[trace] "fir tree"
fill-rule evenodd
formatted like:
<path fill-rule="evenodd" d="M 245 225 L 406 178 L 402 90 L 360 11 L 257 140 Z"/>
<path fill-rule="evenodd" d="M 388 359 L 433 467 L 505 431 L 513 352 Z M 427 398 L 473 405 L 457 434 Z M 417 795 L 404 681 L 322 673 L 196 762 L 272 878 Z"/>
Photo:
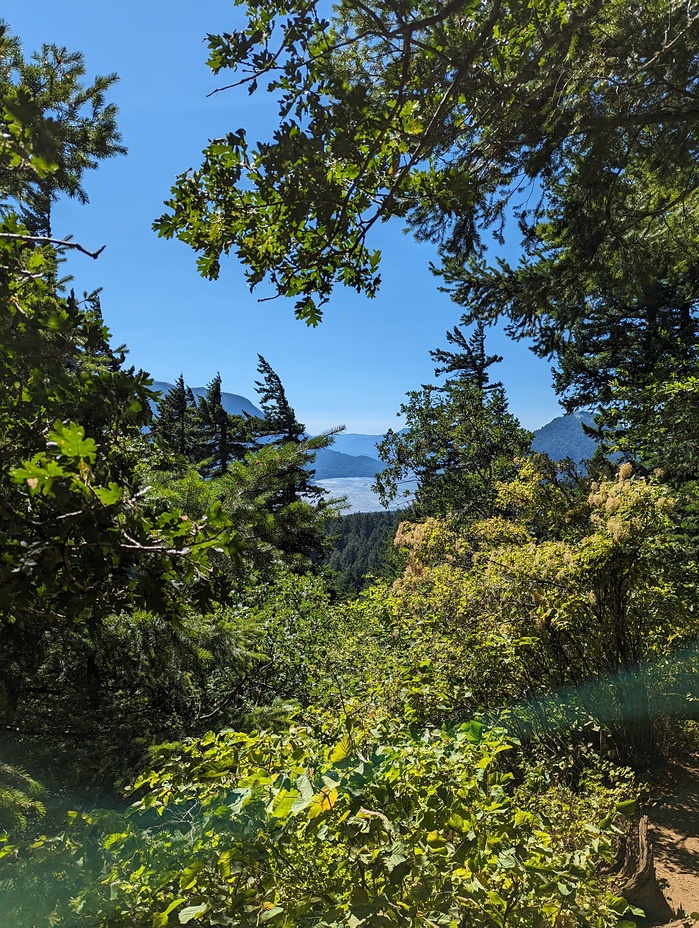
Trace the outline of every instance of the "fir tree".
<path fill-rule="evenodd" d="M 430 351 L 431 358 L 441 366 L 435 367 L 435 377 L 444 374 L 456 374 L 461 381 L 472 384 L 483 393 L 494 390 L 502 386 L 502 382 L 490 383 L 488 367 L 503 361 L 502 355 L 487 355 L 485 348 L 485 327 L 482 322 L 478 322 L 470 339 L 456 325 L 451 332 L 447 330 L 446 337 L 448 342 L 461 350 L 449 351 L 441 349 Z"/>
<path fill-rule="evenodd" d="M 158 405 L 158 420 L 154 430 L 162 439 L 171 451 L 193 462 L 201 458 L 201 443 L 199 439 L 200 427 L 200 417 L 196 399 L 191 389 L 186 385 L 182 374 L 180 374 L 171 390 L 164 394 Z"/>
<path fill-rule="evenodd" d="M 256 381 L 256 391 L 260 398 L 260 407 L 264 414 L 264 425 L 260 430 L 260 434 L 276 436 L 279 440 L 297 442 L 301 440 L 305 432 L 305 426 L 297 420 L 294 410 L 289 403 L 281 380 L 277 374 L 262 355 L 258 354 L 259 361 L 257 369 L 263 380 Z"/>
<path fill-rule="evenodd" d="M 0 23 L 0 92 L 6 112 L 17 118 L 25 130 L 31 133 L 33 143 L 46 153 L 54 169 L 40 174 L 26 168 L 8 170 L 5 163 L 0 162 L 0 181 L 4 192 L 14 199 L 22 219 L 29 231 L 37 235 L 51 236 L 51 208 L 60 195 L 65 194 L 85 203 L 89 200 L 83 185 L 85 172 L 96 168 L 103 159 L 126 153 L 116 124 L 117 107 L 104 98 L 119 78 L 114 74 L 96 77 L 91 84 L 82 83 L 86 72 L 83 54 L 52 44 L 46 44 L 28 60 L 23 54 L 20 42 Z"/>
<path fill-rule="evenodd" d="M 447 335 L 448 340 L 462 348 L 461 352 L 433 351 L 432 358 L 445 365 L 435 371 L 457 373 L 442 386 L 426 385 L 407 394 L 409 401 L 401 406 L 400 414 L 405 416 L 406 428 L 397 433 L 389 429 L 378 448 L 379 457 L 387 467 L 376 475 L 374 486 L 384 504 L 393 501 L 406 481 L 418 480 L 414 500 L 415 511 L 422 516 L 442 516 L 451 514 L 466 520 L 492 515 L 498 482 L 513 478 L 516 472 L 515 458 L 530 451 L 532 437 L 509 411 L 505 391 L 500 383 L 489 384 L 488 368 L 502 358 L 486 355 L 484 328 L 479 324 L 469 340 L 457 328 Z"/>
<path fill-rule="evenodd" d="M 218 372 L 207 387 L 207 391 L 204 397 L 200 398 L 198 408 L 201 425 L 202 451 L 205 457 L 200 467 L 204 476 L 221 476 L 227 473 L 230 461 L 242 459 L 249 449 L 248 437 L 249 429 L 245 417 L 230 415 L 222 405 L 221 376 Z"/>
<path fill-rule="evenodd" d="M 283 445 L 290 443 L 297 446 L 298 453 L 294 459 L 294 463 L 289 463 L 286 477 L 279 489 L 279 502 L 285 506 L 301 499 L 318 499 L 325 492 L 311 482 L 315 472 L 312 467 L 316 451 L 332 443 L 332 434 L 311 440 L 305 438 L 305 426 L 298 419 L 287 398 L 281 379 L 262 355 L 258 355 L 258 372 L 263 379 L 256 381 L 256 391 L 260 398 L 260 407 L 264 414 L 263 420 L 253 420 L 252 424 L 257 436 L 270 438 L 274 444 Z"/>

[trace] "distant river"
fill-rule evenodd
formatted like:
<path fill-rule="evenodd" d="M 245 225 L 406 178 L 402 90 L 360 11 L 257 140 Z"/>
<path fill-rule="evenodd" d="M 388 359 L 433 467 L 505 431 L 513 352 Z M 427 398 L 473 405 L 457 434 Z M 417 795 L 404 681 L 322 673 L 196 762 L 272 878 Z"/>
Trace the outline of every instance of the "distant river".
<path fill-rule="evenodd" d="M 326 489 L 332 497 L 347 497 L 348 507 L 344 513 L 381 511 L 385 510 L 378 497 L 371 489 L 374 477 L 339 477 L 319 480 L 315 482 Z M 392 510 L 403 508 L 410 501 L 410 497 L 399 496 L 388 508 Z M 404 488 L 413 492 L 416 486 L 415 481 L 410 481 L 405 484 Z"/>

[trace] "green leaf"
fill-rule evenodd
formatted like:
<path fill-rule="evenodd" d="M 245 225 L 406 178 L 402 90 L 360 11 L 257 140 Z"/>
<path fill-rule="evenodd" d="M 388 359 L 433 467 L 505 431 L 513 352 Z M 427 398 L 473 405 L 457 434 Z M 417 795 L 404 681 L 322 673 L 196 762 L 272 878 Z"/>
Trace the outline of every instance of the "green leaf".
<path fill-rule="evenodd" d="M 352 753 L 352 741 L 347 733 L 343 737 L 333 749 L 329 758 L 332 763 L 338 763 L 346 759 Z"/>
<path fill-rule="evenodd" d="M 75 423 L 69 422 L 67 423 L 57 423 L 49 434 L 49 442 L 55 444 L 63 456 L 67 457 L 76 458 L 94 463 L 97 449 L 95 441 L 90 438 L 85 438 L 85 428 Z"/>
<path fill-rule="evenodd" d="M 174 909 L 185 901 L 185 897 L 180 897 L 171 902 L 170 904 L 163 912 L 155 914 L 152 921 L 152 928 L 166 928 L 169 920 L 168 917 Z"/>
<path fill-rule="evenodd" d="M 208 903 L 203 903 L 196 906 L 189 906 L 181 910 L 178 917 L 180 924 L 186 924 L 192 920 L 198 918 L 207 912 L 209 908 Z"/>
<path fill-rule="evenodd" d="M 617 812 L 626 817 L 630 817 L 634 814 L 636 802 L 635 799 L 631 799 L 617 803 L 615 809 Z"/>
<path fill-rule="evenodd" d="M 307 774 L 300 774 L 296 781 L 296 785 L 301 795 L 302 799 L 310 801 L 313 797 L 314 793 L 313 786 Z"/>
<path fill-rule="evenodd" d="M 275 798 L 273 802 L 271 812 L 273 817 L 282 819 L 288 817 L 294 810 L 295 803 L 298 801 L 298 794 L 286 791 L 281 791 Z"/>
<path fill-rule="evenodd" d="M 109 487 L 95 487 L 93 491 L 103 505 L 108 506 L 118 502 L 122 499 L 123 493 L 122 489 L 115 482 L 110 482 Z"/>
<path fill-rule="evenodd" d="M 483 726 L 480 722 L 473 720 L 462 727 L 462 730 L 465 734 L 468 741 L 472 743 L 480 743 L 483 732 Z"/>
<path fill-rule="evenodd" d="M 181 890 L 185 891 L 189 890 L 196 885 L 198 875 L 204 867 L 204 863 L 201 861 L 196 861 L 185 869 L 181 874 L 179 884 Z"/>

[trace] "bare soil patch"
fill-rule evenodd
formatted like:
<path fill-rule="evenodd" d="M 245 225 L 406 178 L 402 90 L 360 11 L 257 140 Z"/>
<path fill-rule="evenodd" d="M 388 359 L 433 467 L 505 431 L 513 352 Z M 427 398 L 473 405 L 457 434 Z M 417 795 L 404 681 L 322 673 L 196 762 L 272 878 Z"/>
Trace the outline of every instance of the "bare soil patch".
<path fill-rule="evenodd" d="M 689 916 L 693 913 L 699 913 L 699 767 L 668 766 L 656 780 L 656 800 L 647 811 L 650 821 L 649 836 L 653 846 L 656 872 L 659 884 L 671 907 L 679 915 Z M 690 918 L 681 924 L 699 924 Z"/>

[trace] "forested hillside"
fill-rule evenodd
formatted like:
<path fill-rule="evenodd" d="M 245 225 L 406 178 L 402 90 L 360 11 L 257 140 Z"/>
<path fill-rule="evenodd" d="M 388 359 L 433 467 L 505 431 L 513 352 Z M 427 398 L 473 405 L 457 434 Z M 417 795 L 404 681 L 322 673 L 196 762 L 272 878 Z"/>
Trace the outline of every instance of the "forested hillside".
<path fill-rule="evenodd" d="M 166 396 L 113 345 L 98 294 L 61 275 L 69 249 L 98 262 L 100 252 L 52 235 L 52 209 L 63 196 L 86 202 L 90 173 L 124 151 L 111 94 L 116 76 L 88 78 L 81 52 L 46 45 L 34 58 L 8 26 L 0 27 L 0 719 L 0 895 L 4 923 L 21 928 L 172 928 L 179 925 L 299 928 L 630 928 L 640 919 L 671 921 L 645 840 L 658 784 L 672 762 L 692 781 L 699 745 L 698 439 L 697 310 L 699 19 L 690 3 L 552 2 L 340 3 L 241 1 L 244 29 L 208 36 L 209 67 L 226 75 L 228 94 L 271 92 L 280 114 L 269 140 L 254 141 L 240 128 L 207 143 L 202 166 L 179 177 L 155 230 L 192 246 L 200 274 L 216 279 L 223 254 L 236 253 L 252 287 L 265 280 L 310 325 L 318 325 L 338 284 L 371 298 L 379 286 L 380 255 L 371 242 L 379 223 L 394 217 L 439 248 L 438 274 L 462 315 L 433 351 L 434 383 L 406 383 L 405 428 L 383 436 L 376 485 L 385 502 L 401 501 L 406 478 L 418 483 L 408 511 L 337 518 L 342 508 L 311 481 L 315 455 L 330 445 L 334 431 L 309 439 L 276 370 L 259 354 L 254 413 L 226 409 L 218 373 L 197 397 L 181 375 Z M 567 409 L 594 417 L 599 446 L 585 471 L 531 450 L 532 437 L 511 412 L 486 329 L 497 320 L 553 363 L 555 386 Z M 492 255 L 485 242 L 516 239 L 518 262 Z"/>

